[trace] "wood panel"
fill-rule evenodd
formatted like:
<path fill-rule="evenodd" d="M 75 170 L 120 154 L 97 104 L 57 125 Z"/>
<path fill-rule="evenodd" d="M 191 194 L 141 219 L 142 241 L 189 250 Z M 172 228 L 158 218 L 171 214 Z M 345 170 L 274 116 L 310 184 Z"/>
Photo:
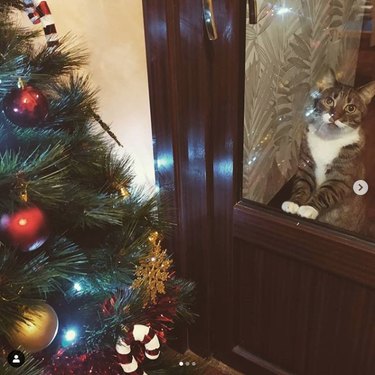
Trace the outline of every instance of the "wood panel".
<path fill-rule="evenodd" d="M 263 211 L 259 205 L 240 203 L 234 206 L 233 229 L 233 270 L 234 278 L 232 287 L 235 297 L 231 327 L 235 333 L 230 350 L 228 345 L 224 360 L 246 373 L 263 374 L 337 375 L 373 374 L 375 369 L 375 314 L 375 250 L 373 244 L 319 225 L 289 217 L 275 210 Z"/>
<path fill-rule="evenodd" d="M 274 210 L 264 211 L 253 205 L 249 206 L 240 202 L 234 209 L 234 236 L 256 245 L 262 245 L 267 248 L 288 257 L 292 257 L 313 265 L 324 270 L 338 274 L 371 287 L 375 287 L 375 244 L 357 238 L 348 234 L 340 234 L 336 230 L 327 228 L 322 225 L 306 220 L 299 220 L 293 217 L 288 217 L 280 211 Z"/>
<path fill-rule="evenodd" d="M 368 375 L 372 374 L 375 367 L 375 358 L 373 354 L 375 335 L 374 315 L 375 311 L 375 294 L 374 290 L 287 257 L 258 245 L 249 247 L 249 241 L 235 240 L 236 259 L 235 270 L 237 275 L 234 286 L 239 292 L 241 309 L 235 309 L 236 343 L 233 352 L 244 359 L 263 359 L 261 365 L 271 370 L 275 375 L 280 373 L 311 375 L 351 375 L 355 374 Z M 248 374 L 248 366 L 244 365 L 243 371 Z"/>

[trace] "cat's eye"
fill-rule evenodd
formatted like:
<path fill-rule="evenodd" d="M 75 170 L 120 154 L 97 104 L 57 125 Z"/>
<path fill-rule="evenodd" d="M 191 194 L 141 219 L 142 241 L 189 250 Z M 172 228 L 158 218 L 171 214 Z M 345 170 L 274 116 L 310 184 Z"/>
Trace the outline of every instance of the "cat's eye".
<path fill-rule="evenodd" d="M 352 113 L 356 111 L 356 106 L 352 104 L 350 104 L 345 107 L 345 111 L 349 112 L 347 113 Z"/>
<path fill-rule="evenodd" d="M 325 104 L 329 106 L 333 106 L 334 104 L 334 99 L 330 97 L 328 97 L 324 99 Z"/>

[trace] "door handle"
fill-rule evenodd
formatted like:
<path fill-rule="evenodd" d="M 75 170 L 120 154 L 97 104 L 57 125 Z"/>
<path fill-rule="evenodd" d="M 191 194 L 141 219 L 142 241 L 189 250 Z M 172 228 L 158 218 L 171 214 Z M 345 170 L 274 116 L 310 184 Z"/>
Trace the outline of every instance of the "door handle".
<path fill-rule="evenodd" d="M 249 24 L 257 24 L 258 20 L 257 19 L 257 0 L 249 0 Z"/>
<path fill-rule="evenodd" d="M 218 37 L 215 19 L 214 12 L 213 4 L 213 0 L 202 0 L 203 10 L 203 16 L 207 33 L 209 40 L 213 41 L 217 39 L 218 39 Z"/>

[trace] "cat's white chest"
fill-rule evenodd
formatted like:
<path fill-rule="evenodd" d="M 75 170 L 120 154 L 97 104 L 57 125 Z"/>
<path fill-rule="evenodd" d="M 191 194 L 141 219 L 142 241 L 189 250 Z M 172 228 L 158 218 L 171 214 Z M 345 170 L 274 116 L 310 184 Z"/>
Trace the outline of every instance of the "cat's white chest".
<path fill-rule="evenodd" d="M 313 159 L 315 163 L 315 175 L 317 186 L 320 186 L 326 179 L 326 173 L 327 169 L 332 162 L 339 154 L 342 148 L 348 145 L 358 142 L 360 139 L 359 129 L 354 130 L 336 139 L 324 139 L 319 136 L 314 132 L 311 128 L 307 135 L 307 140 L 310 151 Z"/>

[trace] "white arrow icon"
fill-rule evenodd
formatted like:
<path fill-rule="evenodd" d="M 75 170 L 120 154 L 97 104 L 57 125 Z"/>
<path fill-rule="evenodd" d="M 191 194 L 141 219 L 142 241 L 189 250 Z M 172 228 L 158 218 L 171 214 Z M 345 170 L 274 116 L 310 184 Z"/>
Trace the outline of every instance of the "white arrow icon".
<path fill-rule="evenodd" d="M 357 180 L 353 185 L 353 190 L 355 194 L 360 195 L 365 195 L 368 191 L 368 185 L 366 181 L 362 180 Z"/>

